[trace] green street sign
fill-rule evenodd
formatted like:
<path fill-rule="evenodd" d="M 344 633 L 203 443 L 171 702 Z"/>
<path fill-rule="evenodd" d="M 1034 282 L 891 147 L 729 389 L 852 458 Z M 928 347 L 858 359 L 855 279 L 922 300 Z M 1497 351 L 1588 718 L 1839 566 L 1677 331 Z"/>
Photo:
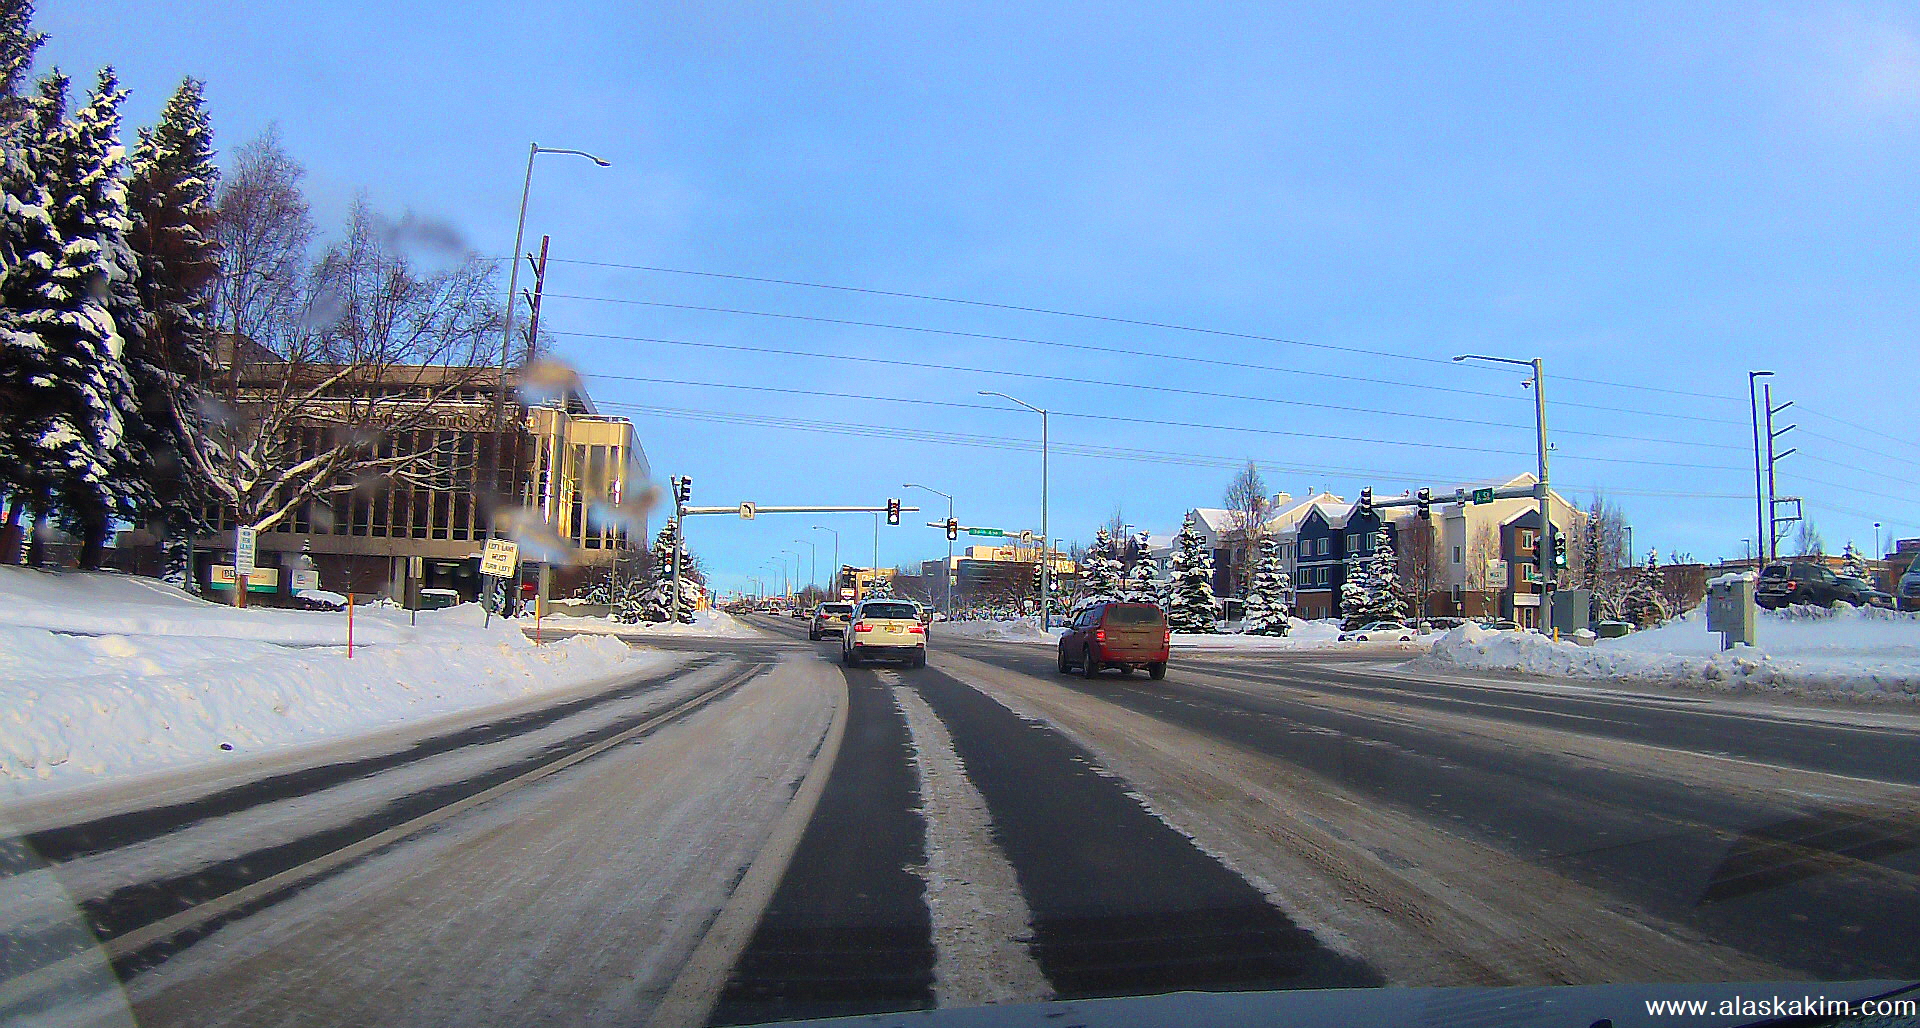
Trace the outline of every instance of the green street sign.
<path fill-rule="evenodd" d="M 995 528 L 969 528 L 968 531 L 969 536 L 980 537 L 1005 537 L 1005 531 Z"/>
<path fill-rule="evenodd" d="M 1493 488 L 1478 488 L 1473 490 L 1472 495 L 1472 502 L 1475 504 L 1485 504 L 1493 502 L 1495 498 Z"/>

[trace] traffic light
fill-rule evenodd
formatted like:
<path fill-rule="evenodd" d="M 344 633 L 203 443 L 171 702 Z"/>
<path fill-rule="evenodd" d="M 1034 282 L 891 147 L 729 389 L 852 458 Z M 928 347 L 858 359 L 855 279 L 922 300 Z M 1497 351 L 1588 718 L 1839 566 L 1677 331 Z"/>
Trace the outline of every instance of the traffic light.
<path fill-rule="evenodd" d="M 887 502 L 887 524 L 899 526 L 901 513 L 901 502 L 899 499 L 891 498 Z"/>
<path fill-rule="evenodd" d="M 1552 544 L 1552 563 L 1554 567 L 1564 569 L 1568 564 L 1568 557 L 1565 538 L 1555 533 Z"/>
<path fill-rule="evenodd" d="M 957 519 L 949 518 L 945 524 L 946 538 L 951 541 L 957 539 L 958 535 L 958 524 Z"/>
<path fill-rule="evenodd" d="M 1424 487 L 1419 489 L 1416 496 L 1417 502 L 1417 511 L 1419 518 L 1426 520 L 1430 519 L 1431 489 Z"/>
<path fill-rule="evenodd" d="M 1042 567 L 1040 563 L 1036 562 L 1033 569 L 1032 580 L 1032 589 L 1037 592 L 1042 588 Z"/>
<path fill-rule="evenodd" d="M 684 476 L 674 480 L 676 502 L 684 504 L 690 502 L 691 496 L 691 478 Z"/>
<path fill-rule="evenodd" d="M 1359 513 L 1363 516 L 1370 516 L 1374 513 L 1373 500 L 1373 491 L 1371 487 L 1362 487 L 1359 504 Z"/>

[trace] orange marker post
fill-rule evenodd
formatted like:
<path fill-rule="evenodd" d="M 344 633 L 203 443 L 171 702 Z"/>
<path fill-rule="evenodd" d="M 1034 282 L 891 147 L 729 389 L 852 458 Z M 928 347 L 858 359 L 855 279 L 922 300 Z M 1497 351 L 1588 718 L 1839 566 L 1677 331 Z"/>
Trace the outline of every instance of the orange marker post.
<path fill-rule="evenodd" d="M 353 617 L 354 595 L 351 591 L 347 595 L 347 648 L 346 655 L 350 660 L 353 650 Z"/>

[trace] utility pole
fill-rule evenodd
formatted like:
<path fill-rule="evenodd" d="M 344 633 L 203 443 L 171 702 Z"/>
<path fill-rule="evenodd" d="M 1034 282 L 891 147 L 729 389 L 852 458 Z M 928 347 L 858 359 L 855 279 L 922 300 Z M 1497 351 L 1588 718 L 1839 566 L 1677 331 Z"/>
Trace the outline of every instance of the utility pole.
<path fill-rule="evenodd" d="M 674 493 L 675 511 L 671 534 L 673 541 L 671 589 L 669 604 L 669 624 L 677 624 L 681 605 L 681 583 L 684 547 L 684 506 L 690 500 L 691 478 L 686 476 L 670 477 L 670 486 Z"/>
<path fill-rule="evenodd" d="M 870 569 L 868 593 L 872 593 L 877 586 L 878 574 L 878 548 L 880 520 L 881 515 L 875 512 L 874 517 L 873 552 L 872 563 Z"/>
<path fill-rule="evenodd" d="M 1048 410 L 1031 404 L 1002 392 L 982 390 L 979 395 L 1003 398 L 1040 415 L 1042 426 L 1041 440 L 1042 449 L 1041 530 L 1040 536 L 1039 593 L 1040 624 L 1043 630 L 1050 625 L 1050 565 L 1049 552 L 1051 544 L 1048 522 L 1049 449 L 1048 430 Z"/>
<path fill-rule="evenodd" d="M 1766 450 L 1766 470 L 1769 519 L 1768 544 L 1769 560 L 1777 559 L 1781 525 L 1800 521 L 1799 501 L 1797 497 L 1778 498 L 1775 484 L 1775 464 L 1777 460 L 1797 451 L 1797 446 L 1776 452 L 1775 440 L 1796 428 L 1795 423 L 1776 431 L 1773 427 L 1773 417 L 1794 405 L 1792 400 L 1775 407 L 1771 404 L 1770 383 L 1762 387 L 1765 406 Z M 1784 518 L 1779 515 L 1781 503 L 1792 503 L 1795 509 L 1794 514 Z"/>
<path fill-rule="evenodd" d="M 1767 497 L 1763 480 L 1762 441 L 1760 427 L 1759 402 L 1756 389 L 1756 379 L 1764 377 L 1772 377 L 1773 371 L 1749 370 L 1750 411 L 1752 418 L 1752 439 L 1754 447 L 1756 516 L 1755 554 L 1756 570 L 1762 567 L 1768 559 L 1765 540 L 1768 536 L 1768 514 Z"/>
<path fill-rule="evenodd" d="M 1532 377 L 1522 385 L 1534 389 L 1536 401 L 1536 439 L 1538 459 L 1538 473 L 1535 491 L 1538 503 L 1539 531 L 1536 547 L 1536 573 L 1540 586 L 1539 630 L 1544 633 L 1551 632 L 1551 601 L 1554 583 L 1551 578 L 1551 540 L 1553 528 L 1550 518 L 1548 444 L 1543 386 L 1543 361 L 1538 357 L 1526 360 L 1478 355 L 1458 355 L 1452 361 L 1479 360 L 1531 368 Z"/>

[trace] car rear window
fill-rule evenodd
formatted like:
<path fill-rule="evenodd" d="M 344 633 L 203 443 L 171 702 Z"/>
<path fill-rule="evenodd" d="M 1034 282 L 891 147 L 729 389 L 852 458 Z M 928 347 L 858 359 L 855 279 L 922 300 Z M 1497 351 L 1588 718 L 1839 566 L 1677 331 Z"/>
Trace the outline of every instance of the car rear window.
<path fill-rule="evenodd" d="M 1769 579 L 1779 579 L 1788 577 L 1788 568 L 1784 565 L 1769 565 L 1762 572 L 1761 577 Z"/>
<path fill-rule="evenodd" d="M 861 608 L 862 617 L 880 619 L 917 619 L 918 615 L 917 610 L 913 605 L 906 603 L 868 603 Z"/>
<path fill-rule="evenodd" d="M 1119 626 L 1155 625 L 1162 621 L 1162 614 L 1156 607 L 1136 604 L 1111 605 L 1106 609 L 1105 618 L 1107 623 Z"/>
<path fill-rule="evenodd" d="M 851 613 L 854 607 L 850 604 L 825 604 L 822 608 L 823 612 L 827 614 L 846 615 Z"/>

